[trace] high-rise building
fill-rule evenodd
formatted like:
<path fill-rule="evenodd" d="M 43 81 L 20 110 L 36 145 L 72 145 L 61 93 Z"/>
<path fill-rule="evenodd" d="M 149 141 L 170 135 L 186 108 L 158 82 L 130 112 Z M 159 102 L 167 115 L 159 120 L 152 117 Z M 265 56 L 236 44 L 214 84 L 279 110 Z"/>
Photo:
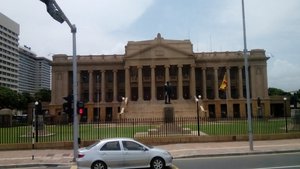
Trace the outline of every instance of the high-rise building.
<path fill-rule="evenodd" d="M 17 91 L 18 89 L 18 74 L 19 52 L 19 48 L 18 50 L 19 42 L 18 44 L 20 28 L 19 24 L 15 22 L 6 16 L 1 13 L 0 14 L 0 86 L 2 86 L 10 88 Z"/>
<path fill-rule="evenodd" d="M 50 89 L 50 82 L 51 76 L 50 78 L 51 72 L 51 65 L 52 61 L 44 57 L 37 57 L 36 60 L 36 89 L 37 91 L 41 89 Z"/>
<path fill-rule="evenodd" d="M 19 90 L 20 92 L 24 92 L 32 94 L 36 93 L 38 90 L 43 89 L 50 89 L 50 78 L 51 62 L 50 60 L 43 57 L 37 57 L 35 53 L 31 50 L 31 48 L 26 46 L 22 47 L 20 45 L 19 50 L 20 55 L 19 70 Z"/>

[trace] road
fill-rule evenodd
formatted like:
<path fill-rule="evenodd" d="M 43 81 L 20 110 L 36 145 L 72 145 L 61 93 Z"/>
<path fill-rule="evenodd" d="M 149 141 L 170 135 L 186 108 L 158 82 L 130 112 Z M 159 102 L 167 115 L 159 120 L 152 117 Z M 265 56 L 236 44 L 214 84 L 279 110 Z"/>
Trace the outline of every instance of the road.
<path fill-rule="evenodd" d="M 175 166 L 167 168 L 170 169 L 300 169 L 300 152 L 293 153 L 286 153 L 268 154 L 250 155 L 232 156 L 210 157 L 190 158 L 178 159 L 174 159 L 173 164 Z M 34 167 L 22 168 L 25 169 L 73 169 L 77 167 L 65 166 L 40 166 L 38 167 Z"/>
<path fill-rule="evenodd" d="M 179 169 L 202 169 L 200 168 L 207 169 L 300 169 L 300 152 L 295 153 L 288 153 L 270 154 L 252 155 L 234 156 L 212 157 L 193 158 L 181 159 L 175 159 L 173 163 Z"/>

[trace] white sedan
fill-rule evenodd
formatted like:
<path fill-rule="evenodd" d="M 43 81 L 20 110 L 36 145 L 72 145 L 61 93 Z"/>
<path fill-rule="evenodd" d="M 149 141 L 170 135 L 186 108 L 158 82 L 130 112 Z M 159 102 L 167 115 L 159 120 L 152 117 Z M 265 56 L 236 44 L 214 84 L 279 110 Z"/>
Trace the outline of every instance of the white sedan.
<path fill-rule="evenodd" d="M 114 138 L 112 139 L 107 139 L 101 140 L 87 147 L 79 149 L 77 161 L 77 165 L 79 169 L 116 169 L 137 168 L 141 168 L 150 167 L 153 169 L 162 169 L 166 166 L 171 166 L 173 158 L 170 153 L 164 150 L 156 148 L 149 147 L 141 143 L 129 138 Z"/>

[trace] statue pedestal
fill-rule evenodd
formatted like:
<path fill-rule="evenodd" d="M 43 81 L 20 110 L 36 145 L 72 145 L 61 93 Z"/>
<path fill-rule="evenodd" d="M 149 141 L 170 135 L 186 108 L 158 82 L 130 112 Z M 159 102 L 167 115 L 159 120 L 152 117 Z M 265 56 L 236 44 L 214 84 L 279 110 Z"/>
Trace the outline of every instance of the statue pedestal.
<path fill-rule="evenodd" d="M 164 113 L 164 122 L 167 123 L 173 123 L 174 121 L 174 107 L 172 106 L 165 106 L 163 111 Z"/>

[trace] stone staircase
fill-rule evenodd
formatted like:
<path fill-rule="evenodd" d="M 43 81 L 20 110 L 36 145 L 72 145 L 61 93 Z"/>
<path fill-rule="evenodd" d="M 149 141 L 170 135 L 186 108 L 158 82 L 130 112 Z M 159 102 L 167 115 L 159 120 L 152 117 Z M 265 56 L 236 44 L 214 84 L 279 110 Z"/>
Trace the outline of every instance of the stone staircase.
<path fill-rule="evenodd" d="M 126 112 L 124 113 L 124 117 L 127 118 L 164 118 L 164 108 L 167 107 L 173 107 L 174 111 L 174 117 L 194 117 L 197 115 L 195 102 L 192 100 L 183 100 L 181 101 L 177 100 L 173 100 L 172 99 L 171 104 L 165 104 L 163 100 L 161 101 L 156 101 L 154 102 L 150 101 L 134 102 L 130 102 L 128 103 Z"/>

